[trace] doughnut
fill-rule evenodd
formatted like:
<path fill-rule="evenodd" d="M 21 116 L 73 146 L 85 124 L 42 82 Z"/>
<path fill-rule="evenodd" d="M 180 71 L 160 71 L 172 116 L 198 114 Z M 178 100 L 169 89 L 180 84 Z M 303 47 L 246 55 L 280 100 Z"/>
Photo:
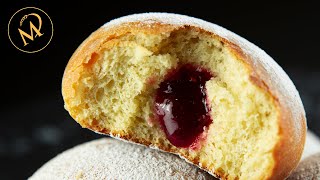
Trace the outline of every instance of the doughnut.
<path fill-rule="evenodd" d="M 189 178 L 203 180 L 214 180 L 214 177 L 179 158 L 174 155 L 161 152 L 145 147 L 127 143 L 109 138 L 103 138 L 76 146 L 58 155 L 46 163 L 31 176 L 29 180 L 62 179 L 82 180 L 89 179 L 87 180 L 114 179 L 185 179 Z"/>
<path fill-rule="evenodd" d="M 261 49 L 243 38 L 228 30 L 215 24 L 183 15 L 164 13 L 144 13 L 126 16 L 110 21 L 91 34 L 76 50 L 67 64 L 62 81 L 62 93 L 66 109 L 73 118 L 84 128 L 130 142 L 140 144 L 175 154 L 201 168 L 218 178 L 225 179 L 285 179 L 299 163 L 304 147 L 306 136 L 306 120 L 304 108 L 299 95 L 292 81 L 279 65 Z"/>
<path fill-rule="evenodd" d="M 296 170 L 291 174 L 287 180 L 319 180 L 320 178 L 320 151 L 316 154 L 314 154 L 305 159 L 301 162 L 299 164 Z"/>

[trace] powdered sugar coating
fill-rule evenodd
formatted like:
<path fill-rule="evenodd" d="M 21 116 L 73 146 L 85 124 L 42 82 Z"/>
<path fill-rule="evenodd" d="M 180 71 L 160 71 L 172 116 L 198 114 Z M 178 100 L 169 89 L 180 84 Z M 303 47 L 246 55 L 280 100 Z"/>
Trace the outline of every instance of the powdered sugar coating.
<path fill-rule="evenodd" d="M 193 177 L 197 179 L 215 179 L 204 172 L 189 164 L 188 159 L 183 160 L 174 155 L 147 148 L 144 146 L 127 143 L 129 141 L 120 141 L 109 138 L 104 138 L 77 146 L 64 152 L 51 160 L 34 173 L 30 180 L 45 179 L 51 180 L 56 179 L 108 179 L 117 177 L 120 179 L 143 179 L 144 177 L 157 179 L 158 178 L 168 178 L 168 179 Z M 307 141 L 303 156 L 304 159 L 320 151 L 320 140 L 311 132 L 307 132 Z"/>
<path fill-rule="evenodd" d="M 300 163 L 299 165 L 294 171 L 287 179 L 288 180 L 319 180 L 320 178 L 320 153 L 317 153 L 307 158 L 301 162 Z"/>
<path fill-rule="evenodd" d="M 179 158 L 175 155 L 164 153 L 141 146 L 139 146 L 109 138 L 102 138 L 104 139 L 97 140 L 77 146 L 64 152 L 51 160 L 38 170 L 29 180 L 56 179 L 190 179 L 214 179 L 212 176 Z"/>
<path fill-rule="evenodd" d="M 307 133 L 306 142 L 303 154 L 302 153 L 302 157 L 301 159 L 303 160 L 314 154 L 319 153 L 320 153 L 320 141 L 319 137 L 316 136 L 313 132 L 309 131 Z"/>
<path fill-rule="evenodd" d="M 218 25 L 199 19 L 183 15 L 168 13 L 143 13 L 141 14 L 134 14 L 115 19 L 103 25 L 102 28 L 108 29 L 131 22 L 141 22 L 145 24 L 150 24 L 157 22 L 157 23 L 170 24 L 177 26 L 186 26 L 186 25 L 198 27 L 202 29 L 217 35 L 235 44 L 240 47 L 245 56 L 252 60 L 252 65 L 256 75 L 266 83 L 274 96 L 278 98 L 280 103 L 288 112 L 293 119 L 294 117 L 295 128 L 295 135 L 299 137 L 302 136 L 300 126 L 302 115 L 305 120 L 305 111 L 298 91 L 289 77 L 279 65 L 264 51 L 252 43 L 236 34 Z"/>

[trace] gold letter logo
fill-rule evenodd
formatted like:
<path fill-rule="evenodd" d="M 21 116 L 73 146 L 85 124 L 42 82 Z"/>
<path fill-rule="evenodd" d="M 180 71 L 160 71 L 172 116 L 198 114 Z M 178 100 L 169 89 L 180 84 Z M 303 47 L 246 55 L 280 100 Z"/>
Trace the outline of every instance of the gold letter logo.
<path fill-rule="evenodd" d="M 38 37 L 42 36 L 41 32 L 40 32 L 42 24 L 42 20 L 40 16 L 39 15 L 35 13 L 31 13 L 31 14 L 26 15 L 22 18 L 20 22 L 20 26 L 22 26 L 22 24 L 27 17 L 32 15 L 37 17 L 39 21 L 39 26 L 38 30 L 30 20 L 30 29 L 31 35 L 28 34 L 19 28 L 18 29 L 19 32 L 24 43 L 24 47 L 25 46 L 28 44 L 25 39 L 25 37 L 26 37 L 31 40 L 33 41 L 34 39 L 33 35 L 33 31 L 37 32 L 36 33 L 35 38 L 38 34 Z"/>
<path fill-rule="evenodd" d="M 34 7 L 25 7 L 15 12 L 10 19 L 8 25 L 8 36 L 10 41 L 14 47 L 23 52 L 28 53 L 33 53 L 38 52 L 42 50 L 48 46 L 53 36 L 53 24 L 48 14 L 42 10 L 38 8 Z"/>

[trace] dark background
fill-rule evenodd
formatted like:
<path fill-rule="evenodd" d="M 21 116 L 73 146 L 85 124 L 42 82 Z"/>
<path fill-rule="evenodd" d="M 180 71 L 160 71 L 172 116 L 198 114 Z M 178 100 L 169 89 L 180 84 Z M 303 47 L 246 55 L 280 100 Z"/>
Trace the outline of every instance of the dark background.
<path fill-rule="evenodd" d="M 188 2 L 177 1 L 169 3 L 150 1 L 142 3 L 130 2 L 122 2 L 117 5 L 107 1 L 103 4 L 90 1 L 80 2 L 73 4 L 43 1 L 26 0 L 2 4 L 0 11 L 0 42 L 1 48 L 0 77 L 1 101 L 0 116 L 1 120 L 0 133 L 0 179 L 24 179 L 28 177 L 44 163 L 57 154 L 77 144 L 91 140 L 102 136 L 82 128 L 74 121 L 70 117 L 63 107 L 63 102 L 61 94 L 61 81 L 64 69 L 73 52 L 88 35 L 106 22 L 117 17 L 134 13 L 151 12 L 170 12 L 184 14 L 204 19 L 213 22 L 233 31 L 259 46 L 269 54 L 280 64 L 293 80 L 301 94 L 307 113 L 309 128 L 320 135 L 320 65 L 319 60 L 320 42 L 320 20 L 319 9 L 317 5 L 305 1 L 301 3 L 292 2 L 288 3 L 265 3 L 257 2 L 252 4 L 240 2 L 216 3 L 212 5 L 198 1 Z M 33 54 L 27 54 L 19 51 L 10 43 L 7 33 L 7 26 L 10 18 L 17 10 L 29 6 L 35 6 L 45 11 L 53 19 L 54 33 L 52 41 L 44 50 Z"/>

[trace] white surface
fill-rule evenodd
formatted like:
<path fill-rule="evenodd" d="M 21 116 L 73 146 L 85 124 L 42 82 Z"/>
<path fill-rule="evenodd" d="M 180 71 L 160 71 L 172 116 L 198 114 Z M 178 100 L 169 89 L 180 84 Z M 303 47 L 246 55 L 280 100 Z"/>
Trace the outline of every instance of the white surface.
<path fill-rule="evenodd" d="M 104 139 L 97 140 L 80 145 L 68 150 L 57 156 L 41 167 L 29 180 L 40 180 L 44 179 L 48 180 L 61 179 L 108 179 L 112 178 L 125 179 L 180 179 L 192 177 L 194 179 L 215 179 L 206 173 L 198 168 L 186 162 L 182 159 L 169 153 L 165 153 L 142 146 L 129 143 L 109 138 L 102 138 Z M 312 133 L 308 131 L 305 149 L 303 155 L 303 159 L 317 152 L 320 152 L 320 140 Z"/>
<path fill-rule="evenodd" d="M 307 134 L 306 142 L 304 150 L 302 157 L 302 160 L 318 152 L 320 152 L 320 141 L 318 137 L 313 133 L 310 131 L 308 131 Z"/>
<path fill-rule="evenodd" d="M 117 140 L 110 138 L 102 138 L 104 139 L 97 140 L 80 145 L 64 152 L 51 160 L 40 168 L 29 180 L 33 180 L 78 179 L 131 179 L 200 179 L 215 179 L 207 173 L 192 165 L 177 156 L 167 153 L 165 153 L 148 148 Z"/>

